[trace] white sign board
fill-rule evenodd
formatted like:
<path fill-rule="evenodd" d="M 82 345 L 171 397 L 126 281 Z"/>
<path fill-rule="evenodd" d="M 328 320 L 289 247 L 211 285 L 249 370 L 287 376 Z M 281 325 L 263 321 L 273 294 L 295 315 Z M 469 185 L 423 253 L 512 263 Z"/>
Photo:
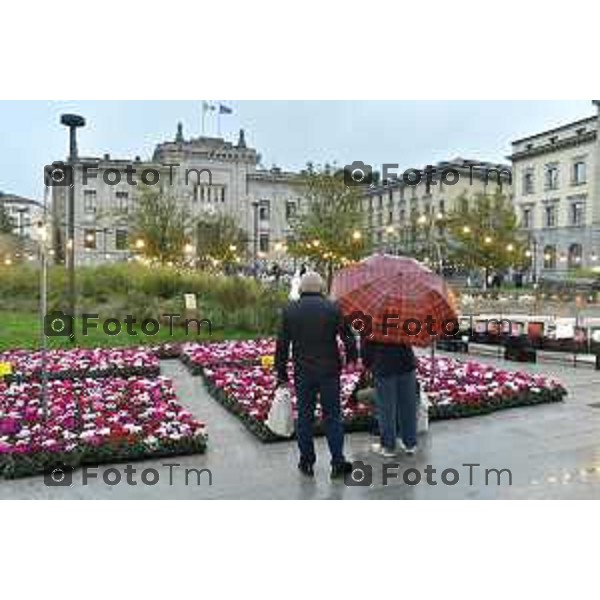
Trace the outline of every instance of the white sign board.
<path fill-rule="evenodd" d="M 184 294 L 184 298 L 185 306 L 186 310 L 196 310 L 197 308 L 197 302 L 196 295 L 194 294 Z"/>

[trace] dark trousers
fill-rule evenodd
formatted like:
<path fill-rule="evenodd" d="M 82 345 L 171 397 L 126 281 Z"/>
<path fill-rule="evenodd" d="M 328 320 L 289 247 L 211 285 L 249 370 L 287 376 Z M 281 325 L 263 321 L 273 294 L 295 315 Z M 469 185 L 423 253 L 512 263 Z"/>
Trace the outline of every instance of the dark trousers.
<path fill-rule="evenodd" d="M 417 442 L 417 403 L 418 397 L 417 390 L 416 371 L 386 376 L 375 376 L 376 402 L 376 411 L 382 445 L 387 449 L 393 451 L 396 447 L 396 439 L 400 437 L 406 447 L 413 448 Z"/>
<path fill-rule="evenodd" d="M 343 452 L 344 432 L 340 407 L 340 380 L 338 375 L 321 376 L 301 373 L 296 372 L 295 384 L 297 399 L 297 420 L 296 431 L 301 463 L 312 464 L 316 461 L 313 438 L 313 432 L 316 404 L 318 396 L 321 405 L 326 436 L 331 456 L 331 464 L 339 464 L 345 461 Z"/>

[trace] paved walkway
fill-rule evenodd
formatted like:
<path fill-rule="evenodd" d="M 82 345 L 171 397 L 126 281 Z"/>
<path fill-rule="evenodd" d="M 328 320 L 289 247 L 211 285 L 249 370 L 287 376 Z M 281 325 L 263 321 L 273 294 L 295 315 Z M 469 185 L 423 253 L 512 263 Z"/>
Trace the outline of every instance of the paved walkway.
<path fill-rule="evenodd" d="M 500 361 L 503 367 L 550 374 L 562 380 L 569 390 L 567 402 L 505 411 L 482 417 L 433 423 L 417 457 L 399 457 L 398 467 L 388 466 L 388 473 L 399 476 L 382 485 L 383 460 L 368 454 L 369 437 L 365 434 L 347 435 L 347 455 L 355 460 L 362 460 L 372 468 L 373 485 L 349 487 L 340 482 L 329 482 L 326 445 L 323 439 L 318 440 L 319 461 L 314 481 L 302 478 L 296 471 L 295 442 L 264 445 L 254 438 L 239 421 L 208 396 L 199 378 L 191 377 L 179 361 L 164 361 L 163 374 L 174 378 L 179 398 L 191 411 L 208 424 L 209 448 L 205 455 L 134 463 L 136 485 L 127 485 L 125 472 L 119 485 L 109 486 L 101 478 L 109 467 L 99 467 L 97 477 L 84 486 L 81 482 L 81 471 L 75 471 L 71 487 L 47 487 L 42 476 L 0 483 L 0 498 L 69 499 L 202 499 L 207 498 L 240 499 L 381 499 L 600 498 L 600 408 L 591 408 L 590 403 L 600 402 L 600 372 L 585 368 L 576 369 L 552 365 L 521 365 Z M 142 470 L 152 468 L 158 471 L 160 479 L 156 485 L 144 485 L 140 479 Z M 201 485 L 197 485 L 197 476 L 193 471 L 186 486 L 184 468 L 211 470 L 213 485 L 208 485 L 208 472 L 201 476 Z M 455 485 L 444 485 L 441 472 L 446 469 L 456 469 L 459 479 Z M 485 469 L 511 469 L 512 485 L 508 485 L 508 472 L 500 474 L 501 484 L 497 484 L 497 474 L 492 470 L 485 485 Z M 423 481 L 414 487 L 402 481 L 403 473 L 410 479 L 418 475 L 414 471 L 405 473 L 410 468 L 418 470 Z M 449 484 L 457 475 L 448 470 L 444 477 Z M 438 485 L 427 484 L 427 465 L 437 472 L 429 471 L 429 478 Z M 476 358 L 498 364 L 496 359 Z M 466 467 L 462 465 L 476 463 L 481 466 Z M 170 468 L 163 463 L 179 464 Z M 113 465 L 122 471 L 125 465 Z"/>

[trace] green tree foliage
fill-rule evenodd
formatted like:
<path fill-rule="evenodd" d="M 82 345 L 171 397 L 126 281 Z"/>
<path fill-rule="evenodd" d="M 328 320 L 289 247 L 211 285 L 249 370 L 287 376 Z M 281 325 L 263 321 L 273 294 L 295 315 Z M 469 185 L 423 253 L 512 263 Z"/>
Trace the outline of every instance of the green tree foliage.
<path fill-rule="evenodd" d="M 232 216 L 221 214 L 201 218 L 196 225 L 196 252 L 201 265 L 208 266 L 215 262 L 226 267 L 235 263 L 243 262 L 247 255 L 248 243 L 248 237 L 245 231 L 238 227 L 236 220 Z"/>
<path fill-rule="evenodd" d="M 499 193 L 494 195 L 476 194 L 472 199 L 464 195 L 458 198 L 455 208 L 448 216 L 443 225 L 446 231 L 448 252 L 451 262 L 462 264 L 471 269 L 484 269 L 487 275 L 489 269 L 502 270 L 512 267 L 519 267 L 524 265 L 526 261 L 525 254 L 526 246 L 519 233 L 516 214 L 509 198 Z"/>
<path fill-rule="evenodd" d="M 193 229 L 193 221 L 189 212 L 177 198 L 152 187 L 141 188 L 133 210 L 131 231 L 133 248 L 145 257 L 160 264 L 177 263 L 183 260 L 185 256 L 185 247 L 189 240 L 188 232 Z"/>
<path fill-rule="evenodd" d="M 334 271 L 341 266 L 364 256 L 369 250 L 368 239 L 362 234 L 363 220 L 361 205 L 362 194 L 359 187 L 349 187 L 345 185 L 342 171 L 333 172 L 329 167 L 318 169 L 309 164 L 308 169 L 302 174 L 300 184 L 305 209 L 298 215 L 293 227 L 293 234 L 289 249 L 290 254 L 297 257 L 307 259 L 315 265 L 325 276 L 330 287 Z"/>
<path fill-rule="evenodd" d="M 4 205 L 0 203 L 0 234 L 11 234 L 13 231 L 15 225 L 13 220 L 6 209 Z"/>

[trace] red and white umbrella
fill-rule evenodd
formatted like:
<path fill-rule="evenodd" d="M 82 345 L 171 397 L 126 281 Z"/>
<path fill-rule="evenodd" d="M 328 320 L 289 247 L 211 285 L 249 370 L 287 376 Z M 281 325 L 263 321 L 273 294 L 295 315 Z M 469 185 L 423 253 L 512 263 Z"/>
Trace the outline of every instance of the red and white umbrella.
<path fill-rule="evenodd" d="M 369 336 L 371 340 L 386 343 L 403 343 L 418 346 L 427 346 L 443 335 L 455 335 L 458 331 L 458 317 L 453 294 L 442 278 L 414 259 L 387 255 L 375 255 L 339 271 L 333 279 L 331 296 L 338 301 L 346 318 L 355 317 L 352 321 L 361 322 L 361 333 Z"/>

